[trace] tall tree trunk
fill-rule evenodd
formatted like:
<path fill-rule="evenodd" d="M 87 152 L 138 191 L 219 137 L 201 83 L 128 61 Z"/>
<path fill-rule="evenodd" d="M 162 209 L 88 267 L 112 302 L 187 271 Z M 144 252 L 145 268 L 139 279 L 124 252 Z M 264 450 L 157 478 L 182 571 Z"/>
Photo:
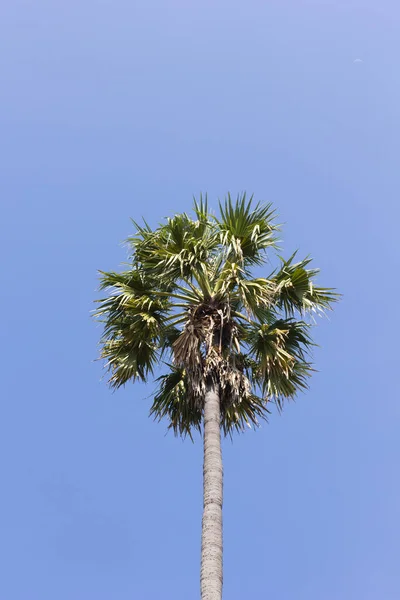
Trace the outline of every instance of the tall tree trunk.
<path fill-rule="evenodd" d="M 223 472 L 221 446 L 220 419 L 220 399 L 217 385 L 210 385 L 207 390 L 205 397 L 204 414 L 204 455 L 203 478 L 203 494 L 204 500 L 202 526 L 201 569 L 201 600 L 222 600 L 223 564 L 222 554 L 223 550 L 222 529 L 223 479 Z"/>

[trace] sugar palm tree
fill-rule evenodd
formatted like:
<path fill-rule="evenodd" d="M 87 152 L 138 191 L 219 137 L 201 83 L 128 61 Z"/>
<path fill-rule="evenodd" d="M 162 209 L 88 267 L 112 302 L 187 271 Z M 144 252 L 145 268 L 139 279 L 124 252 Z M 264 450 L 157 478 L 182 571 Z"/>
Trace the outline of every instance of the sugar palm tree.
<path fill-rule="evenodd" d="M 109 290 L 107 297 L 99 301 L 97 315 L 104 323 L 101 354 L 110 373 L 110 385 L 115 389 L 131 381 L 147 381 L 162 361 L 166 369 L 157 379 L 158 386 L 150 412 L 157 419 L 166 418 L 175 434 L 192 437 L 196 431 L 204 433 L 204 504 L 202 524 L 201 567 L 201 600 L 220 600 L 222 596 L 222 524 L 223 472 L 221 450 L 221 434 L 228 435 L 256 426 L 268 415 L 270 405 L 275 404 L 280 411 L 284 401 L 307 387 L 307 381 L 312 371 L 309 352 L 313 344 L 310 334 L 311 321 L 306 317 L 329 309 L 338 296 L 331 288 L 320 288 L 313 283 L 318 270 L 309 268 L 310 258 L 297 261 L 294 254 L 289 260 L 279 259 L 278 269 L 257 278 L 252 273 L 255 267 L 260 271 L 265 267 L 267 252 L 276 249 L 278 227 L 274 222 L 274 212 L 270 205 L 255 204 L 243 194 L 233 201 L 229 195 L 221 205 L 219 217 L 210 214 L 206 198 L 195 201 L 193 219 L 186 213 L 174 215 L 155 229 L 135 223 L 135 234 L 127 241 L 131 250 L 129 268 L 123 272 L 102 272 L 101 288 Z"/>

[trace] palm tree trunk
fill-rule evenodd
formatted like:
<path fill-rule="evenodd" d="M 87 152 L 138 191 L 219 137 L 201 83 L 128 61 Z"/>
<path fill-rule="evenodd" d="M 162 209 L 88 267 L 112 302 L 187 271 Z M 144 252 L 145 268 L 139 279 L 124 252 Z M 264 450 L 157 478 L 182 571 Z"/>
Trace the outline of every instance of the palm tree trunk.
<path fill-rule="evenodd" d="M 204 452 L 203 481 L 203 495 L 204 503 L 203 508 L 202 531 L 201 564 L 201 600 L 222 600 L 223 566 L 222 553 L 223 549 L 222 532 L 223 477 L 220 425 L 220 401 L 218 387 L 214 385 L 209 385 L 205 396 L 204 413 Z"/>

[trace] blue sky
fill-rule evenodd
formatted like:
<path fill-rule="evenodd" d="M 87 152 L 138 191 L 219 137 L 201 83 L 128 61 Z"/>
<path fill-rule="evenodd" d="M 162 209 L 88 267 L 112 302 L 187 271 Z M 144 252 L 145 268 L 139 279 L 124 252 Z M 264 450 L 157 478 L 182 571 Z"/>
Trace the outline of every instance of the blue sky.
<path fill-rule="evenodd" d="M 89 317 L 97 283 L 97 269 L 115 269 L 127 257 L 120 243 L 131 231 L 130 218 L 144 216 L 152 223 L 173 212 L 188 210 L 192 195 L 207 190 L 212 204 L 228 190 L 253 192 L 258 200 L 273 201 L 284 223 L 285 254 L 298 247 L 303 255 L 310 253 L 322 270 L 320 283 L 337 287 L 345 296 L 333 315 L 317 327 L 316 373 L 310 390 L 259 430 L 225 444 L 225 598 L 232 600 L 263 597 L 284 600 L 394 600 L 400 598 L 399 429 L 397 330 L 400 113 L 399 37 L 400 9 L 395 0 L 262 0 L 212 2 L 91 0 L 62 2 L 14 0 L 0 7 L 2 267 L 1 426 L 0 597 L 9 600 L 153 600 L 198 598 L 202 473 L 202 443 L 180 442 L 147 417 L 152 386 L 131 386 L 113 395 L 101 380 L 101 365 L 94 362 L 100 330 Z"/>

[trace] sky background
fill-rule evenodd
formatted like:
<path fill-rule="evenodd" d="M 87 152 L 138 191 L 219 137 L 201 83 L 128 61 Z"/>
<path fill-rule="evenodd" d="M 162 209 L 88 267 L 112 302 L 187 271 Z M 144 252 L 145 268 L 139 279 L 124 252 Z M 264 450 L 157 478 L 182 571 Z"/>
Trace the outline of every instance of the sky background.
<path fill-rule="evenodd" d="M 163 217 L 190 208 L 192 195 L 207 191 L 212 205 L 227 192 L 249 191 L 260 201 L 273 201 L 284 224 L 285 256 L 298 247 L 302 256 L 310 253 L 321 270 L 320 284 L 337 287 L 345 296 L 329 320 L 321 320 L 315 334 L 321 346 L 314 355 L 317 369 L 309 392 L 287 406 L 283 416 L 273 414 L 268 425 L 224 443 L 225 477 L 225 599 L 268 598 L 283 600 L 397 600 L 400 596 L 399 425 L 397 300 L 399 296 L 400 9 L 397 0 L 248 0 L 194 1 L 8 0 L 0 7 L 0 166 L 2 289 L 0 480 L 0 598 L 6 600 L 185 600 L 198 597 L 202 479 L 202 440 L 181 442 L 147 417 L 153 386 L 133 385 L 112 395 L 102 378 L 101 364 L 94 361 L 101 329 L 89 318 L 97 284 L 97 269 L 116 269 L 127 257 L 121 242 L 132 232 L 130 218 L 144 216 L 153 224 Z"/>

